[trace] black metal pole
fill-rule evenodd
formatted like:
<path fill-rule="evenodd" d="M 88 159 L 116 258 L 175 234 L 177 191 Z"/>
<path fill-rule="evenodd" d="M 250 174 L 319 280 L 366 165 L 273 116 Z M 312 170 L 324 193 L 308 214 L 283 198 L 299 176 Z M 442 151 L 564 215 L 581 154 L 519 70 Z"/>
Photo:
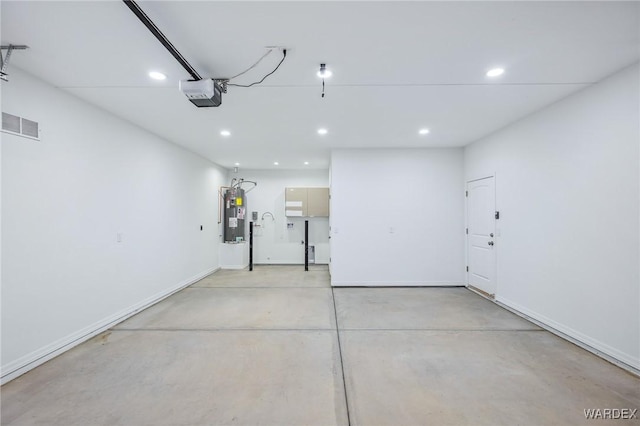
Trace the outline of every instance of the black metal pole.
<path fill-rule="evenodd" d="M 309 249 L 308 238 L 308 229 L 309 221 L 305 219 L 305 271 L 308 271 L 308 261 L 309 263 L 308 254 Z"/>
<path fill-rule="evenodd" d="M 253 228 L 254 224 L 252 220 L 249 223 L 249 271 L 253 271 Z"/>
<path fill-rule="evenodd" d="M 202 78 L 199 74 L 187 61 L 180 53 L 160 30 L 151 20 L 134 0 L 122 0 L 125 4 L 138 18 L 160 42 L 169 52 L 195 80 L 202 80 Z"/>

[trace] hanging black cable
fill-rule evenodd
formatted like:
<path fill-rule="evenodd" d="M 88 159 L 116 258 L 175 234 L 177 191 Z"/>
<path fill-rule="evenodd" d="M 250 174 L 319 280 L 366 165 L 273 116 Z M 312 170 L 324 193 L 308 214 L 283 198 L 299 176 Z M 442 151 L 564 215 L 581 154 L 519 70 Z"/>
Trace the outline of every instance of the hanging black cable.
<path fill-rule="evenodd" d="M 228 78 L 228 82 L 248 72 L 254 68 L 267 56 L 274 51 L 271 48 L 259 59 L 255 63 L 245 70 L 233 76 Z"/>
<path fill-rule="evenodd" d="M 282 63 L 283 63 L 285 59 L 287 54 L 287 50 L 283 48 L 282 53 L 283 51 L 283 56 L 282 58 L 276 67 L 271 72 L 267 74 L 260 80 L 253 83 L 247 85 L 243 85 L 230 83 L 227 84 L 228 86 L 243 87 L 245 88 L 254 86 L 255 85 L 260 84 L 268 77 L 277 71 Z"/>
<path fill-rule="evenodd" d="M 199 74 L 187 61 L 150 19 L 134 0 L 122 0 L 125 4 L 140 20 L 160 42 L 195 80 L 202 80 L 202 78 Z"/>

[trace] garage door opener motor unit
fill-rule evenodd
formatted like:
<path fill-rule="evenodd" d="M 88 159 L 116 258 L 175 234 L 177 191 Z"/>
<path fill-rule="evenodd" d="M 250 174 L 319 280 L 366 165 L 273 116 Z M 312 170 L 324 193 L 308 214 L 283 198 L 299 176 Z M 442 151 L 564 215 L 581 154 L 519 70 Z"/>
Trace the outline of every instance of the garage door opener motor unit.
<path fill-rule="evenodd" d="M 180 80 L 179 85 L 180 91 L 185 94 L 192 103 L 198 107 L 217 107 L 221 105 L 223 89 L 219 83 L 209 78 L 210 79 L 192 80 Z"/>

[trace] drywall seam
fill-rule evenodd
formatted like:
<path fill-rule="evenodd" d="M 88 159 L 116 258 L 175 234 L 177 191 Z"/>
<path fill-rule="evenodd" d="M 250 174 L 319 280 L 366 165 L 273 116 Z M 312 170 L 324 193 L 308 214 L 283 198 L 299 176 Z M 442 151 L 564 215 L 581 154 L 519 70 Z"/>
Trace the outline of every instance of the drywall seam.
<path fill-rule="evenodd" d="M 174 286 L 93 324 L 28 354 L 2 367 L 2 376 L 0 381 L 2 385 L 14 379 L 80 344 L 105 331 L 136 314 L 154 305 L 190 285 L 219 270 L 218 267 L 209 269 Z"/>
<path fill-rule="evenodd" d="M 632 356 L 626 353 L 620 351 L 604 343 L 592 338 L 536 312 L 528 309 L 508 299 L 501 297 L 496 297 L 495 302 L 499 305 L 533 322 L 556 335 L 577 345 L 602 358 L 638 375 L 640 375 L 640 359 L 636 359 Z"/>

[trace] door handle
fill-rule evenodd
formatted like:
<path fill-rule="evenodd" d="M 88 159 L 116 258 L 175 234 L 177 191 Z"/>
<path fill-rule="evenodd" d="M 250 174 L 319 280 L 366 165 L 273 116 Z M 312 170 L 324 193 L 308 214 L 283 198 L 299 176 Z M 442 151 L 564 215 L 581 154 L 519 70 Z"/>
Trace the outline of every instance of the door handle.
<path fill-rule="evenodd" d="M 488 244 L 489 246 L 493 246 L 494 244 L 494 242 L 493 241 L 489 241 Z"/>

